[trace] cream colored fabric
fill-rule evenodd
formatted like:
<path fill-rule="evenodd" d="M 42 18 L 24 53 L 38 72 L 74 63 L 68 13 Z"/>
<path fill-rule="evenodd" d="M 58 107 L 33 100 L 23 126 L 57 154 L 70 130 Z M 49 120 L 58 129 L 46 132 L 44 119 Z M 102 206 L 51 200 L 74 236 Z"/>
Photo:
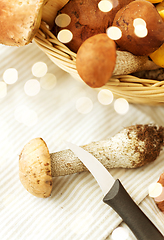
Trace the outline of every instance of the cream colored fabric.
<path fill-rule="evenodd" d="M 113 210 L 102 202 L 103 195 L 98 185 L 90 173 L 75 174 L 70 176 L 60 177 L 54 178 L 52 196 L 46 199 L 40 199 L 33 196 L 24 189 L 19 180 L 18 171 L 18 157 L 24 145 L 30 140 L 35 137 L 42 137 L 46 142 L 51 152 L 61 150 L 66 148 L 64 140 L 72 141 L 78 145 L 82 145 L 96 140 L 100 140 L 114 135 L 124 127 L 134 124 L 155 123 L 163 125 L 164 107 L 152 107 L 137 105 L 130 105 L 129 111 L 124 115 L 120 115 L 114 111 L 114 103 L 107 106 L 100 104 L 97 97 L 97 91 L 88 87 L 81 82 L 75 80 L 68 74 L 54 65 L 46 55 L 34 44 L 29 44 L 31 45 L 20 48 L 0 46 L 0 80 L 3 80 L 3 72 L 8 68 L 13 67 L 17 69 L 19 74 L 19 79 L 14 85 L 8 85 L 8 95 L 4 98 L 0 99 L 0 210 L 0 239 L 7 240 L 91 240 L 101 240 L 110 239 L 110 235 L 114 229 L 121 225 L 127 230 L 127 227 Z M 159 176 L 164 170 L 164 152 L 161 152 L 160 156 L 155 162 L 143 167 L 139 169 L 127 170 L 123 169 L 111 170 L 111 172 L 115 178 L 119 178 L 134 200 L 140 205 L 144 212 L 148 215 L 161 231 L 164 235 L 164 216 L 156 207 L 153 200 L 148 197 L 148 189 L 149 185 L 157 180 Z M 42 89 L 37 96 L 31 97 L 27 96 L 24 91 L 24 85 L 29 79 L 34 78 L 31 71 L 32 65 L 38 61 L 43 61 L 47 63 L 48 67 L 48 72 L 55 74 L 57 78 L 57 86 L 50 91 Z M 18 122 L 15 117 L 17 106 L 23 105 L 34 111 L 37 115 L 38 123 L 29 127 L 22 122 Z M 82 114 L 78 112 L 76 107 L 77 100 L 82 97 L 86 97 L 90 98 L 93 104 L 92 111 L 86 114 Z M 129 230 L 129 240 L 135 239 Z"/>

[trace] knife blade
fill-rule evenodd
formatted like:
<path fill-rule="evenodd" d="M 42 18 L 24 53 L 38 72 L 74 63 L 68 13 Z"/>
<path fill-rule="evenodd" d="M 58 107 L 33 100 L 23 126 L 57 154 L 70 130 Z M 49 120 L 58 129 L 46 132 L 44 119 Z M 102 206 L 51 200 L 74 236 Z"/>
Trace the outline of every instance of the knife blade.
<path fill-rule="evenodd" d="M 138 240 L 164 240 L 164 237 L 154 224 L 150 220 L 143 212 L 133 200 L 123 186 L 119 179 L 115 180 L 109 172 L 93 155 L 82 148 L 74 144 L 69 142 L 65 142 L 66 144 L 83 163 L 88 169 L 96 180 L 100 187 L 104 195 L 103 202 L 105 203 L 114 209 L 128 226 L 131 230 Z"/>

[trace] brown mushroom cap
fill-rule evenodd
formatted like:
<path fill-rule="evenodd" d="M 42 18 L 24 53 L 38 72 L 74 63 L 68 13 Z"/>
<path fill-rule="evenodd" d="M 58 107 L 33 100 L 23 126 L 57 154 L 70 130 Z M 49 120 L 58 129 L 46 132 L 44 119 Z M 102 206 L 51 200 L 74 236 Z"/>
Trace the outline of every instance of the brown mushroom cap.
<path fill-rule="evenodd" d="M 121 31 L 122 33 L 122 37 L 116 41 L 121 50 L 127 51 L 139 56 L 144 55 L 148 55 L 156 50 L 163 44 L 164 40 L 164 22 L 158 12 L 154 5 L 150 2 L 145 0 L 135 0 L 137 1 L 132 1 L 132 2 L 125 6 L 116 13 L 113 23 L 113 27 L 114 26 L 118 27 Z M 146 36 L 142 38 L 137 36 L 134 31 L 135 30 L 134 25 L 134 20 L 138 18 L 140 18 L 145 21 L 147 30 L 148 32 Z"/>
<path fill-rule="evenodd" d="M 0 25 L 1 23 L 0 32 L 0 43 L 3 44 L 13 46 L 22 46 L 28 44 L 33 38 L 39 28 L 41 20 L 42 13 L 42 9 L 47 0 L 31 0 L 33 1 L 25 0 L 24 1 L 16 0 L 8 1 L 4 0 L 0 0 Z"/>
<path fill-rule="evenodd" d="M 20 180 L 23 185 L 27 190 L 29 192 L 35 196 L 37 197 L 44 198 L 49 197 L 51 193 L 52 189 L 52 184 L 51 165 L 51 161 L 49 151 L 46 144 L 43 139 L 39 138 L 35 138 L 25 145 L 19 157 L 19 176 Z"/>
<path fill-rule="evenodd" d="M 82 79 L 85 83 L 91 87 L 96 88 L 102 87 L 104 85 L 108 82 L 113 73 L 114 68 L 116 63 L 116 46 L 114 41 L 108 37 L 106 33 L 102 33 L 93 36 L 84 41 L 83 43 L 80 47 L 77 53 L 76 62 L 76 67 L 79 74 Z"/>

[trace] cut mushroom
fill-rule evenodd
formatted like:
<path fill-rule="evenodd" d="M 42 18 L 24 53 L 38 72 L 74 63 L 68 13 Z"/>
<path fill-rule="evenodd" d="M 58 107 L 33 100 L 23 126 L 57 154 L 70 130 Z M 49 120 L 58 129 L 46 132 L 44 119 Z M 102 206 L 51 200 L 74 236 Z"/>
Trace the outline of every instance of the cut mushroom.
<path fill-rule="evenodd" d="M 137 168 L 155 160 L 158 156 L 163 145 L 164 128 L 151 125 L 136 125 L 125 128 L 119 133 L 108 139 L 81 146 L 87 151 L 94 155 L 107 169 L 114 168 Z M 40 138 L 36 138 L 27 143 L 20 154 L 19 161 L 19 172 L 20 180 L 25 188 L 32 194 L 38 197 L 46 197 L 50 196 L 52 188 L 52 177 L 55 177 L 88 171 L 81 161 L 69 149 L 49 154 L 49 152 L 46 143 Z"/>

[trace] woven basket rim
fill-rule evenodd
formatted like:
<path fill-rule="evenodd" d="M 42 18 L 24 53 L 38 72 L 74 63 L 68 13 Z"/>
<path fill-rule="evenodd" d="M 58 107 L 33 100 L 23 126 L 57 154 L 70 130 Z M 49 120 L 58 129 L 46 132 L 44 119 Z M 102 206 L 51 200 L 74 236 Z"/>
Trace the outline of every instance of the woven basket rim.
<path fill-rule="evenodd" d="M 113 94 L 117 98 L 124 98 L 131 103 L 136 103 L 150 105 L 159 105 L 164 104 L 164 81 L 148 79 L 139 78 L 129 74 L 130 75 L 122 75 L 112 76 L 106 85 L 97 90 L 104 89 L 109 89 Z M 76 79 L 82 81 L 76 69 L 76 53 L 73 52 L 61 42 L 59 42 L 55 35 L 51 32 L 48 25 L 43 21 L 41 22 L 40 28 L 35 37 L 34 41 L 41 50 L 58 66 L 62 69 L 70 74 Z"/>

